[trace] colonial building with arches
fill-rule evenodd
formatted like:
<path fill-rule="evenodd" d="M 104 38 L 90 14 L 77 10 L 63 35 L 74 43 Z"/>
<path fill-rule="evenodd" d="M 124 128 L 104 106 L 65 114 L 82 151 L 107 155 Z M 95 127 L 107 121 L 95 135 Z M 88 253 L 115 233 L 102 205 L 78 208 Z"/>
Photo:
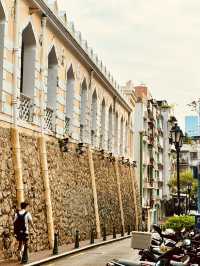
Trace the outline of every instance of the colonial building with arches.
<path fill-rule="evenodd" d="M 126 87 L 120 87 L 98 56 L 83 38 L 81 33 L 75 29 L 74 24 L 69 22 L 65 12 L 60 12 L 56 1 L 32 0 L 0 0 L 0 145 L 2 152 L 0 156 L 1 165 L 0 170 L 0 188 L 5 191 L 5 195 L 0 193 L 0 199 L 2 203 L 3 215 L 0 214 L 0 226 L 1 232 L 7 230 L 11 240 L 13 230 L 10 217 L 14 214 L 14 206 L 18 207 L 24 199 L 30 202 L 37 233 L 42 238 L 38 247 L 35 235 L 31 244 L 32 250 L 44 249 L 53 245 L 55 231 L 60 231 L 61 243 L 72 242 L 75 228 L 82 232 L 81 239 L 89 238 L 91 226 L 95 228 L 98 237 L 100 237 L 102 225 L 106 224 L 109 233 L 115 225 L 118 232 L 123 228 L 125 232 L 130 225 L 134 229 L 138 228 L 140 217 L 139 197 L 136 178 L 134 173 L 133 128 L 135 99 L 134 88 L 129 82 Z"/>

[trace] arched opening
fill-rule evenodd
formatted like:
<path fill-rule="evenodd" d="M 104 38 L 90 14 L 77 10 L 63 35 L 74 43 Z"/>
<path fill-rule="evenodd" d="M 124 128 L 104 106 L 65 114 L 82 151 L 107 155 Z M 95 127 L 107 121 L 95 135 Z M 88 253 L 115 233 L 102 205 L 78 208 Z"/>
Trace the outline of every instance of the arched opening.
<path fill-rule="evenodd" d="M 123 155 L 124 149 L 123 150 L 124 146 L 124 124 L 123 117 L 121 118 L 120 127 L 120 154 Z"/>
<path fill-rule="evenodd" d="M 73 69 L 72 64 L 67 72 L 67 80 L 66 97 L 66 119 L 68 119 L 69 129 L 69 131 L 72 125 L 73 118 L 74 102 L 74 98 L 75 82 L 75 78 Z"/>
<path fill-rule="evenodd" d="M 5 31 L 5 21 L 6 19 L 4 10 L 2 5 L 0 1 L 0 91 L 2 90 L 3 76 L 3 65 L 4 51 L 4 47 Z"/>
<path fill-rule="evenodd" d="M 108 150 L 112 152 L 112 134 L 113 124 L 112 115 L 113 117 L 112 110 L 112 106 L 110 106 L 108 116 Z"/>
<path fill-rule="evenodd" d="M 118 139 L 119 141 L 118 132 L 118 113 L 116 113 L 115 116 L 115 130 L 114 128 L 115 132 L 115 146 L 114 144 L 115 148 L 115 152 L 117 155 L 119 151 L 118 146 Z"/>
<path fill-rule="evenodd" d="M 128 150 L 128 124 L 126 120 L 125 129 L 125 153 L 127 156 Z"/>
<path fill-rule="evenodd" d="M 47 88 L 47 99 L 46 116 L 46 125 L 49 130 L 53 130 L 54 118 L 55 118 L 54 114 L 56 110 L 56 98 L 57 86 L 58 66 L 58 61 L 56 53 L 55 47 L 53 46 L 48 55 L 48 69 Z"/>
<path fill-rule="evenodd" d="M 35 75 L 36 53 L 36 41 L 35 37 L 31 23 L 29 23 L 23 31 L 22 33 L 21 54 L 21 69 L 20 90 L 21 95 L 20 100 L 20 110 L 19 115 L 22 120 L 30 121 L 31 117 L 31 112 L 32 102 L 34 95 L 35 79 Z"/>
<path fill-rule="evenodd" d="M 87 99 L 87 84 L 85 78 L 81 86 L 81 92 L 80 109 L 80 139 L 82 143 L 84 139 L 84 135 L 86 124 L 86 115 Z"/>
<path fill-rule="evenodd" d="M 104 148 L 105 138 L 105 100 L 103 99 L 101 106 L 101 122 L 100 137 L 100 148 L 104 149 L 102 148 Z"/>
<path fill-rule="evenodd" d="M 31 23 L 29 23 L 27 27 L 23 30 L 22 35 L 21 57 L 21 75 L 20 88 L 20 92 L 25 95 L 32 98 L 34 95 L 35 75 L 35 65 L 36 59 L 35 61 L 36 55 L 36 42 L 33 30 Z"/>
<path fill-rule="evenodd" d="M 93 93 L 92 97 L 91 114 L 91 143 L 94 147 L 96 144 L 96 138 L 97 134 L 96 136 L 97 124 L 97 98 L 96 89 Z"/>

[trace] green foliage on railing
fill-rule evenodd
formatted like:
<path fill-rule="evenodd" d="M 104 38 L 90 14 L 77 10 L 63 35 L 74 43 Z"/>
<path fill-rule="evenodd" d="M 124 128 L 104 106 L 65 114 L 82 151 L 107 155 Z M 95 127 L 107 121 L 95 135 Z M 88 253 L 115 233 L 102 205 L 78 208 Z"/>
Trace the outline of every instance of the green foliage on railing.
<path fill-rule="evenodd" d="M 195 224 L 195 218 L 196 217 L 187 215 L 183 215 L 181 216 L 173 216 L 167 219 L 165 226 L 166 228 L 170 228 L 176 231 L 181 231 L 184 227 L 187 230 L 191 229 Z"/>

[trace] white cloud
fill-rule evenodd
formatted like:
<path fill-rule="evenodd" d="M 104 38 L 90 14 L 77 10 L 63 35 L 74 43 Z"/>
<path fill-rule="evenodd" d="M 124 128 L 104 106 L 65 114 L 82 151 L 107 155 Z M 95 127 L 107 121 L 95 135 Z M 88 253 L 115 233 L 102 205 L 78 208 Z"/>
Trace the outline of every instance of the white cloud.
<path fill-rule="evenodd" d="M 200 0 L 108 0 L 103 0 L 99 1 L 93 0 L 76 0 L 72 1 L 58 0 L 61 8 L 66 10 L 68 15 L 75 23 L 90 44 L 108 66 L 115 77 L 120 83 L 124 83 L 126 80 L 141 81 L 149 85 L 152 90 L 152 94 L 158 99 L 165 98 L 170 102 L 177 102 L 177 113 L 183 125 L 183 116 L 189 110 L 185 105 L 190 101 L 198 97 L 200 93 L 200 29 L 200 15 L 199 17 L 200 4 Z"/>

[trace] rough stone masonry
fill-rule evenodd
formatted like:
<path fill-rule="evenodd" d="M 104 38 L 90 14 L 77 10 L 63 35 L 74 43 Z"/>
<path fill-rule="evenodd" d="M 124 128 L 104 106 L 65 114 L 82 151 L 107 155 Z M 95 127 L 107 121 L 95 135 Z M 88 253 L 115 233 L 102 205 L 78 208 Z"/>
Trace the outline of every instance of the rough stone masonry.
<path fill-rule="evenodd" d="M 74 242 L 75 231 L 79 229 L 81 240 L 89 239 L 90 235 L 91 229 L 95 229 L 95 215 L 91 176 L 87 151 L 80 154 L 76 152 L 77 144 L 70 144 L 68 152 L 64 153 L 60 150 L 57 138 L 50 138 L 47 142 L 47 158 L 51 195 L 51 200 L 53 212 L 54 230 L 59 233 L 60 245 Z M 36 133 L 28 134 L 20 133 L 21 157 L 25 199 L 30 203 L 30 210 L 32 214 L 36 230 L 36 233 L 31 234 L 30 241 L 30 251 L 37 251 L 49 248 L 46 209 L 44 194 L 44 186 L 41 174 L 40 156 L 37 139 L 38 137 Z M 13 232 L 13 219 L 16 207 L 16 187 L 14 174 L 12 154 L 11 133 L 9 128 L 0 128 L 0 259 L 12 256 L 13 247 L 15 242 Z M 121 232 L 122 223 L 120 213 L 120 202 L 117 184 L 116 170 L 114 166 L 114 161 L 97 151 L 93 151 L 93 158 L 100 223 L 100 228 L 106 225 L 107 233 L 111 235 L 114 225 L 118 234 Z M 134 193 L 137 193 L 137 185 L 135 181 L 135 191 L 133 191 L 131 169 L 131 167 L 124 164 L 118 163 L 118 167 L 121 187 L 121 195 L 123 210 L 125 231 L 130 224 L 131 229 L 135 229 L 136 221 L 136 212 L 135 208 L 139 208 L 139 202 L 134 202 Z M 135 199 L 139 199 L 138 195 L 136 195 Z"/>

